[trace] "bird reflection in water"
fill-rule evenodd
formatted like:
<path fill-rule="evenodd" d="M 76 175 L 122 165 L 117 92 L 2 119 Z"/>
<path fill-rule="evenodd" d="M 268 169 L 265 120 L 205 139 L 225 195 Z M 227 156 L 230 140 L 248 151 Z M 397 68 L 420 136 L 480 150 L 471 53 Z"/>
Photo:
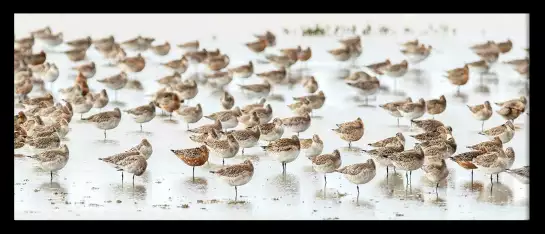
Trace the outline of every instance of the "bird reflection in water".
<path fill-rule="evenodd" d="M 345 68 L 338 68 L 340 69 L 336 69 L 333 71 L 334 77 L 336 77 L 338 79 L 344 79 L 350 75 L 350 70 Z"/>
<path fill-rule="evenodd" d="M 513 201 L 513 193 L 511 189 L 507 186 L 499 182 L 498 183 L 490 184 L 484 189 L 481 190 L 477 198 L 477 201 L 489 203 L 499 205 L 504 205 L 511 204 Z"/>
<path fill-rule="evenodd" d="M 462 188 L 464 188 L 464 190 L 468 190 L 474 192 L 480 192 L 483 190 L 484 186 L 485 185 L 481 182 L 473 180 L 474 181 L 467 181 L 462 184 Z"/>
<path fill-rule="evenodd" d="M 465 93 L 461 91 L 460 92 L 456 92 L 451 96 L 453 101 L 464 104 L 467 103 L 468 99 L 468 95 Z"/>
<path fill-rule="evenodd" d="M 208 188 L 208 182 L 206 178 L 204 177 L 194 177 L 194 178 L 191 176 L 184 179 L 183 184 L 185 188 L 192 191 L 196 191 L 202 193 L 206 193 Z"/>
<path fill-rule="evenodd" d="M 403 177 L 401 174 L 397 173 L 389 173 L 389 174 L 381 179 L 378 184 L 379 188 L 387 198 L 392 198 L 396 190 L 397 191 L 404 191 L 404 182 Z"/>
<path fill-rule="evenodd" d="M 474 92 L 476 93 L 485 94 L 489 94 L 490 92 L 490 87 L 488 85 L 484 84 L 480 84 L 476 86 L 475 85 Z"/>
<path fill-rule="evenodd" d="M 118 146 L 120 142 L 118 140 L 110 139 L 103 139 L 99 140 L 95 140 L 94 142 L 97 144 L 105 145 L 109 145 Z"/>
<path fill-rule="evenodd" d="M 496 85 L 500 82 L 499 81 L 497 73 L 493 72 L 488 72 L 486 73 L 482 73 L 480 77 L 481 80 L 479 81 L 483 84 L 491 84 Z"/>
<path fill-rule="evenodd" d="M 300 188 L 300 184 L 299 180 L 297 176 L 293 174 L 280 174 L 270 179 L 269 178 L 269 183 L 280 192 L 286 194 L 292 195 L 296 195 L 299 194 Z"/>
<path fill-rule="evenodd" d="M 339 148 L 339 152 L 340 151 L 347 154 L 343 154 L 343 156 L 361 156 L 362 154 L 361 155 L 362 148 L 357 147 L 352 145 L 351 147 L 343 147 Z"/>
<path fill-rule="evenodd" d="M 47 183 L 42 183 L 39 188 L 43 192 L 50 196 L 52 200 L 56 200 L 61 202 L 65 202 L 67 200 L 66 198 L 68 194 L 66 190 L 60 183 L 56 182 L 45 182 Z"/>
<path fill-rule="evenodd" d="M 140 184 L 132 186 L 123 186 L 123 184 L 116 184 L 113 189 L 115 194 L 117 198 L 115 199 L 123 200 L 118 197 L 126 195 L 128 198 L 136 200 L 145 200 L 147 196 L 147 190 L 145 185 L 140 185 Z"/>

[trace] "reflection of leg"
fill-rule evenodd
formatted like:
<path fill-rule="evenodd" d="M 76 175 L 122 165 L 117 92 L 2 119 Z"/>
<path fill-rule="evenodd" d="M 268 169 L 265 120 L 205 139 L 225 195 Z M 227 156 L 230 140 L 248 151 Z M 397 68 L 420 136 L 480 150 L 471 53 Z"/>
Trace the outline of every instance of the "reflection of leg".
<path fill-rule="evenodd" d="M 482 122 L 481 131 L 484 131 L 484 121 L 485 123 L 484 119 Z"/>

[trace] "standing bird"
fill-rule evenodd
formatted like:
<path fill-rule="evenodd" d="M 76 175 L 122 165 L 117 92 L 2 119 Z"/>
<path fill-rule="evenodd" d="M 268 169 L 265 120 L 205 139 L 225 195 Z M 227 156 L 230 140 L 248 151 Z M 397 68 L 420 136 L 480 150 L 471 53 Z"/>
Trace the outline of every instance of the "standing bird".
<path fill-rule="evenodd" d="M 424 155 L 423 151 L 421 147 L 417 145 L 414 149 L 407 150 L 397 153 L 385 156 L 392 161 L 392 163 L 395 167 L 405 171 L 407 181 L 407 185 L 411 183 L 412 175 L 412 171 L 420 169 L 424 163 Z"/>
<path fill-rule="evenodd" d="M 301 148 L 304 152 L 306 157 L 310 159 L 321 154 L 323 150 L 324 145 L 323 142 L 317 134 L 314 134 L 312 138 L 310 139 L 300 139 Z"/>
<path fill-rule="evenodd" d="M 150 47 L 151 51 L 156 55 L 160 56 L 164 56 L 168 54 L 171 48 L 169 42 L 165 42 L 164 44 L 153 46 L 152 44 Z"/>
<path fill-rule="evenodd" d="M 233 76 L 245 79 L 250 77 L 253 75 L 254 71 L 254 69 L 252 61 L 251 61 L 246 65 L 244 65 L 227 70 L 233 75 Z"/>
<path fill-rule="evenodd" d="M 60 170 L 65 167 L 69 159 L 69 149 L 65 144 L 60 147 L 61 148 L 48 150 L 32 156 L 26 156 L 29 158 L 33 159 L 38 162 L 40 167 L 45 171 L 49 171 L 51 178 L 51 184 L 53 179 L 53 172 Z"/>
<path fill-rule="evenodd" d="M 467 105 L 467 106 L 472 113 L 473 117 L 478 120 L 482 122 L 481 131 L 484 131 L 484 122 L 489 119 L 492 115 L 493 113 L 492 108 L 489 101 L 485 101 L 484 104 L 477 105 L 473 106 Z"/>
<path fill-rule="evenodd" d="M 181 82 L 171 86 L 173 88 L 173 92 L 177 93 L 180 99 L 185 101 L 184 102 L 184 103 L 189 104 L 189 100 L 190 100 L 196 97 L 198 93 L 198 86 L 196 81 L 194 80 L 187 80 L 182 82 Z"/>
<path fill-rule="evenodd" d="M 244 155 L 244 149 L 247 148 L 251 148 L 255 146 L 257 144 L 261 134 L 259 129 L 258 126 L 254 126 L 254 127 L 246 129 L 240 130 L 233 130 L 223 133 L 223 135 L 228 136 L 226 135 L 231 135 L 235 138 L 239 145 L 239 148 L 241 148 L 241 154 Z"/>
<path fill-rule="evenodd" d="M 432 115 L 432 117 L 433 119 L 435 115 L 440 114 L 445 111 L 446 107 L 447 107 L 447 103 L 446 99 L 444 95 L 441 95 L 439 99 L 433 99 L 426 101 L 426 109 L 428 114 Z"/>
<path fill-rule="evenodd" d="M 275 118 L 271 123 L 267 123 L 258 125 L 258 127 L 260 131 L 260 140 L 269 141 L 267 142 L 274 141 L 281 138 L 284 132 L 283 123 L 282 125 L 282 120 L 278 118 Z"/>
<path fill-rule="evenodd" d="M 316 94 L 313 94 L 305 96 L 297 97 L 293 97 L 293 100 L 296 101 L 300 101 L 307 100 L 310 102 L 310 106 L 311 106 L 313 110 L 319 109 L 324 105 L 326 98 L 323 92 L 324 91 L 320 91 Z"/>
<path fill-rule="evenodd" d="M 229 110 L 233 107 L 235 103 L 235 99 L 234 98 L 231 94 L 226 91 L 224 91 L 222 97 L 221 95 L 220 101 L 222 106 L 225 110 Z"/>
<path fill-rule="evenodd" d="M 89 79 L 90 78 L 92 78 L 96 73 L 96 66 L 94 62 L 90 62 L 92 63 L 84 64 L 80 65 L 72 68 L 72 70 L 76 70 L 80 73 L 85 77 Z"/>
<path fill-rule="evenodd" d="M 227 166 L 223 168 L 216 171 L 210 171 L 210 173 L 216 174 L 218 177 L 229 185 L 235 187 L 235 202 L 238 196 L 238 192 L 237 187 L 247 184 L 252 178 L 254 173 L 254 169 L 253 165 L 250 160 L 245 160 L 243 163 L 234 165 Z"/>
<path fill-rule="evenodd" d="M 437 194 L 440 181 L 441 181 L 448 177 L 449 173 L 445 160 L 444 159 L 439 163 L 434 163 L 426 164 L 422 166 L 422 169 L 425 173 L 425 177 L 433 183 L 435 183 L 436 194 Z"/>
<path fill-rule="evenodd" d="M 168 113 L 169 113 L 169 118 L 171 121 L 172 117 L 172 113 L 180 108 L 182 103 L 185 101 L 181 100 L 180 100 L 179 96 L 175 93 L 169 92 L 165 92 L 156 96 L 154 103 L 155 105 L 159 107 L 164 111 Z"/>
<path fill-rule="evenodd" d="M 497 149 L 503 149 L 503 144 L 500 138 L 499 137 L 495 137 L 493 140 L 482 142 L 481 143 L 469 146 L 467 146 L 468 149 L 484 151 L 486 152 Z"/>
<path fill-rule="evenodd" d="M 298 133 L 306 131 L 309 128 L 311 124 L 311 120 L 310 116 L 307 114 L 304 116 L 297 116 L 281 119 L 282 122 L 285 127 L 291 131 L 297 133 L 297 137 L 300 134 Z"/>
<path fill-rule="evenodd" d="M 148 164 L 145 158 L 139 153 L 137 153 L 133 152 L 133 154 L 123 158 L 123 159 L 115 161 L 116 162 L 108 162 L 115 165 L 112 165 L 119 171 L 133 174 L 132 181 L 134 187 L 134 182 L 135 176 L 140 176 L 144 173 L 146 169 Z M 105 159 L 103 159 L 99 158 L 99 160 L 105 161 Z"/>
<path fill-rule="evenodd" d="M 183 121 L 187 123 L 187 128 L 189 131 L 189 124 L 198 122 L 203 116 L 203 112 L 202 109 L 201 104 L 198 104 L 194 107 L 184 107 L 177 110 L 176 113 L 181 116 Z"/>
<path fill-rule="evenodd" d="M 356 184 L 357 190 L 357 194 L 356 203 L 360 202 L 359 201 L 359 196 L 360 192 L 359 189 L 359 185 L 368 183 L 375 177 L 376 173 L 376 167 L 374 162 L 372 159 L 368 159 L 365 163 L 353 164 L 336 170 L 336 172 L 343 174 L 346 179 L 351 183 Z"/>
<path fill-rule="evenodd" d="M 469 68 L 466 64 L 463 68 L 459 68 L 448 71 L 447 72 L 448 74 L 443 76 L 448 79 L 450 83 L 457 86 L 457 95 L 460 95 L 460 87 L 464 85 L 468 82 L 469 78 Z"/>
<path fill-rule="evenodd" d="M 397 107 L 397 109 L 402 116 L 407 119 L 411 120 L 411 129 L 413 125 L 413 120 L 421 117 L 424 115 L 426 108 L 426 103 L 424 99 L 420 98 L 418 102 L 416 102 L 406 103 L 402 105 Z"/>
<path fill-rule="evenodd" d="M 364 133 L 364 124 L 361 118 L 358 117 L 356 120 L 339 124 L 335 124 L 337 125 L 337 129 L 331 129 L 334 131 L 340 136 L 340 138 L 344 140 L 349 142 L 349 148 L 351 148 L 351 143 L 359 140 L 363 137 Z"/>
<path fill-rule="evenodd" d="M 209 156 L 209 152 L 208 148 L 204 145 L 201 146 L 196 148 L 183 149 L 179 150 L 170 150 L 187 165 L 192 167 L 192 176 L 193 182 L 195 179 L 194 172 L 196 167 L 204 165 L 208 160 Z"/>
<path fill-rule="evenodd" d="M 137 145 L 124 152 L 136 152 L 140 153 L 147 161 L 150 158 L 153 152 L 153 150 L 152 146 L 147 139 L 143 138 L 145 139 L 140 140 L 142 141 Z"/>
<path fill-rule="evenodd" d="M 496 127 L 489 129 L 483 131 L 478 134 L 486 136 L 492 141 L 495 137 L 499 137 L 504 144 L 509 142 L 514 136 L 515 132 L 515 128 L 512 122 L 511 121 L 507 121 L 506 123 Z"/>
<path fill-rule="evenodd" d="M 493 179 L 493 174 L 497 174 L 497 180 L 499 183 L 499 173 L 503 172 L 511 167 L 514 162 L 515 158 L 515 154 L 513 148 L 509 147 L 505 149 L 505 151 L 501 149 L 489 152 L 476 156 L 472 161 L 478 168 L 478 169 L 482 171 L 486 174 L 489 174 L 491 183 L 492 183 Z"/>
<path fill-rule="evenodd" d="M 105 78 L 101 80 L 97 80 L 98 82 L 103 84 L 108 88 L 114 90 L 114 101 L 117 101 L 117 91 L 123 88 L 124 88 L 128 81 L 128 77 L 126 73 L 125 72 L 121 72 L 121 73 L 116 75 Z"/>
<path fill-rule="evenodd" d="M 239 86 L 245 94 L 251 97 L 252 98 L 266 98 L 269 94 L 271 90 L 271 85 L 268 81 L 264 80 L 265 81 L 261 84 L 241 85 L 239 85 Z"/>
<path fill-rule="evenodd" d="M 299 155 L 301 147 L 299 139 L 297 135 L 294 135 L 290 138 L 282 138 L 271 142 L 266 146 L 261 146 L 267 153 L 269 155 L 276 159 L 277 161 L 281 162 L 283 170 L 283 174 L 287 173 L 286 172 L 286 167 L 287 163 L 293 162 Z"/>
<path fill-rule="evenodd" d="M 140 128 L 142 133 L 142 123 L 146 123 L 152 120 L 156 115 L 156 111 L 155 104 L 154 102 L 150 102 L 149 104 L 137 107 L 132 109 L 126 110 L 124 112 L 131 116 L 135 122 L 140 124 Z"/>
<path fill-rule="evenodd" d="M 514 169 L 506 169 L 505 171 L 509 174 L 515 178 L 520 182 L 524 184 L 529 184 L 529 166 L 525 166 L 520 168 Z"/>
<path fill-rule="evenodd" d="M 394 89 L 393 87 L 393 92 L 396 92 L 397 88 L 397 82 L 398 78 L 402 77 L 407 73 L 408 69 L 408 64 L 407 60 L 403 60 L 401 63 L 397 64 L 392 64 L 387 67 L 384 69 L 384 73 L 388 76 L 393 78 L 394 80 L 394 85 L 393 83 Z"/>
<path fill-rule="evenodd" d="M 392 116 L 396 117 L 397 121 L 397 125 L 399 128 L 399 118 L 403 117 L 400 112 L 399 113 L 398 107 L 403 105 L 407 103 L 412 103 L 412 99 L 409 97 L 404 100 L 400 101 L 391 102 L 380 105 L 378 106 L 385 110 Z"/>
<path fill-rule="evenodd" d="M 374 147 L 391 147 L 400 145 L 404 147 L 405 145 L 405 138 L 401 132 L 397 132 L 395 136 L 391 137 L 372 143 L 368 144 L 369 146 Z"/>
<path fill-rule="evenodd" d="M 311 76 L 303 80 L 303 84 L 302 84 L 306 91 L 311 94 L 317 91 L 319 87 L 318 84 L 318 83 L 314 77 L 315 76 Z"/>
<path fill-rule="evenodd" d="M 130 156 L 136 156 L 141 155 L 141 153 L 137 151 L 125 151 L 127 152 L 120 153 L 107 157 L 103 158 L 99 158 L 99 160 L 109 164 L 111 166 L 112 166 L 117 169 L 118 167 L 118 163 L 123 160 Z M 123 183 L 124 178 L 124 174 L 122 170 L 121 172 L 121 176 L 122 182 Z"/>
<path fill-rule="evenodd" d="M 390 146 L 384 147 L 383 147 L 371 150 L 362 150 L 362 152 L 364 152 L 370 155 L 370 157 L 380 165 L 384 167 L 386 167 L 386 176 L 388 179 L 389 173 L 389 167 L 393 167 L 395 174 L 395 166 L 392 162 L 392 161 L 388 156 L 398 153 L 403 152 L 404 150 L 404 144 L 399 143 L 395 143 Z"/>
<path fill-rule="evenodd" d="M 204 142 L 206 146 L 210 148 L 212 151 L 216 153 L 216 155 L 222 158 L 222 164 L 223 166 L 225 162 L 225 158 L 232 158 L 238 153 L 239 149 L 239 145 L 237 141 L 234 137 L 233 135 L 227 135 L 227 139 L 223 140 L 218 139 L 214 131 L 215 130 L 209 130 L 207 140 Z"/>
<path fill-rule="evenodd" d="M 113 111 L 108 111 L 99 113 L 82 119 L 94 124 L 98 129 L 104 130 L 104 140 L 106 140 L 106 131 L 109 130 L 116 128 L 119 124 L 121 120 L 121 113 L 120 109 L 116 107 Z"/>
<path fill-rule="evenodd" d="M 379 90 L 380 84 L 379 80 L 375 78 L 376 79 L 370 80 L 360 80 L 355 82 L 345 83 L 348 85 L 358 90 L 358 92 L 360 95 L 365 97 L 365 104 L 363 105 L 367 106 L 368 104 L 368 97 L 375 94 Z"/>
<path fill-rule="evenodd" d="M 453 156 L 449 157 L 452 161 L 456 162 L 459 166 L 467 170 L 471 170 L 471 183 L 473 186 L 473 170 L 479 168 L 473 164 L 473 158 L 486 153 L 485 151 L 480 151 L 476 150 L 478 151 L 471 151 L 463 153 Z"/>
<path fill-rule="evenodd" d="M 324 154 L 311 157 L 312 165 L 315 171 L 319 173 L 324 173 L 324 187 L 326 186 L 327 182 L 326 176 L 328 172 L 329 173 L 335 172 L 341 166 L 342 162 L 340 153 L 338 150 L 334 150 L 331 154 Z M 325 188 L 324 190 L 324 195 L 325 193 Z"/>

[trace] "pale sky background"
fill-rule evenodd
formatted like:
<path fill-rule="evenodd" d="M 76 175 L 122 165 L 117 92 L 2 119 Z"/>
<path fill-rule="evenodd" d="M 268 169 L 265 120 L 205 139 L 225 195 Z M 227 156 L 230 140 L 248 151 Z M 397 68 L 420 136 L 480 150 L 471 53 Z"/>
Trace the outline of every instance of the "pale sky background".
<path fill-rule="evenodd" d="M 482 29 L 486 29 L 487 33 L 498 34 L 526 34 L 528 30 L 528 14 L 14 14 L 15 34 L 24 34 L 32 30 L 49 25 L 56 31 L 72 31 L 76 28 L 80 27 L 86 30 L 78 30 L 81 34 L 90 33 L 99 33 L 103 35 L 113 34 L 122 36 L 125 32 L 133 34 L 140 33 L 144 35 L 163 35 L 170 38 L 177 37 L 181 34 L 189 34 L 193 37 L 207 36 L 212 34 L 227 35 L 246 34 L 250 32 L 257 33 L 268 29 L 278 32 L 284 27 L 296 29 L 303 25 L 326 24 L 335 25 L 339 24 L 348 26 L 355 25 L 360 28 L 369 22 L 372 26 L 385 25 L 400 30 L 406 26 L 416 29 L 427 28 L 430 23 L 437 25 L 443 23 L 456 28 L 460 33 L 473 34 L 480 34 Z"/>

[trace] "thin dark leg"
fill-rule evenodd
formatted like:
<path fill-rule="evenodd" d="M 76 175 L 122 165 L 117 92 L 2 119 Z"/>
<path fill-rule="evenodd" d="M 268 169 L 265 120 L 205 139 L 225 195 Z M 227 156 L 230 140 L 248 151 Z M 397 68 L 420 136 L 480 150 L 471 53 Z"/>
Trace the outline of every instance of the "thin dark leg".
<path fill-rule="evenodd" d="M 499 172 L 497 175 L 497 181 L 499 184 Z"/>
<path fill-rule="evenodd" d="M 222 159 L 222 165 L 224 165 L 224 160 L 226 159 Z"/>
<path fill-rule="evenodd" d="M 143 131 L 142 126 L 142 124 L 140 124 L 141 133 Z"/>
<path fill-rule="evenodd" d="M 357 186 L 357 196 L 356 203 L 359 204 L 359 198 L 360 190 L 359 192 L 359 187 L 357 184 L 356 188 Z"/>
<path fill-rule="evenodd" d="M 122 176 L 121 174 L 122 180 L 122 185 L 123 183 L 124 177 L 123 170 L 122 172 Z"/>
<path fill-rule="evenodd" d="M 351 148 L 351 142 L 349 142 L 348 148 Z"/>
<path fill-rule="evenodd" d="M 235 186 L 235 201 L 237 201 L 238 193 L 237 186 Z"/>
<path fill-rule="evenodd" d="M 409 179 L 408 175 L 407 170 L 405 173 L 406 177 L 406 182 L 408 187 Z"/>
<path fill-rule="evenodd" d="M 242 148 L 241 154 L 244 155 L 244 148 Z"/>
<path fill-rule="evenodd" d="M 134 173 L 132 179 L 134 180 L 132 182 L 134 188 L 135 177 Z"/>
<path fill-rule="evenodd" d="M 53 174 L 51 170 L 50 175 L 50 183 L 52 183 L 53 178 Z"/>
<path fill-rule="evenodd" d="M 459 97 L 460 93 L 460 86 L 457 86 L 457 94 Z"/>
<path fill-rule="evenodd" d="M 104 139 L 105 141 L 107 137 L 106 136 L 106 130 L 104 130 Z"/>
<path fill-rule="evenodd" d="M 324 184 L 327 184 L 327 181 L 326 174 L 324 174 Z"/>
<path fill-rule="evenodd" d="M 434 119 L 434 116 L 436 115 L 432 115 L 432 119 Z"/>
<path fill-rule="evenodd" d="M 297 135 L 299 138 L 299 134 L 300 134 L 298 131 Z"/>
<path fill-rule="evenodd" d="M 387 165 L 386 170 L 387 174 L 387 178 L 388 178 L 389 168 Z"/>
<path fill-rule="evenodd" d="M 193 165 L 192 172 L 193 170 L 192 177 L 193 183 L 195 181 L 194 170 L 195 172 L 195 168 Z"/>
<path fill-rule="evenodd" d="M 471 170 L 471 190 L 473 190 L 473 170 Z"/>
<path fill-rule="evenodd" d="M 401 126 L 400 125 L 399 122 L 399 118 L 397 118 L 397 127 Z"/>
<path fill-rule="evenodd" d="M 490 181 L 492 185 L 493 183 L 493 175 L 491 173 L 490 177 Z"/>
<path fill-rule="evenodd" d="M 438 194 L 439 181 L 438 183 L 437 181 L 436 188 L 436 194 Z"/>
<path fill-rule="evenodd" d="M 172 120 L 172 111 L 169 116 L 169 120 Z"/>
<path fill-rule="evenodd" d="M 394 173 L 395 174 L 396 174 L 396 170 L 395 166 L 393 167 Z"/>
<path fill-rule="evenodd" d="M 83 117 L 83 113 L 81 113 L 80 116 L 80 120 L 84 119 L 83 118 L 82 115 Z"/>
<path fill-rule="evenodd" d="M 482 124 L 481 131 L 484 131 L 484 123 L 485 121 L 483 119 Z"/>
<path fill-rule="evenodd" d="M 409 179 L 411 183 L 410 183 L 412 186 L 412 171 L 410 171 L 409 174 Z"/>

